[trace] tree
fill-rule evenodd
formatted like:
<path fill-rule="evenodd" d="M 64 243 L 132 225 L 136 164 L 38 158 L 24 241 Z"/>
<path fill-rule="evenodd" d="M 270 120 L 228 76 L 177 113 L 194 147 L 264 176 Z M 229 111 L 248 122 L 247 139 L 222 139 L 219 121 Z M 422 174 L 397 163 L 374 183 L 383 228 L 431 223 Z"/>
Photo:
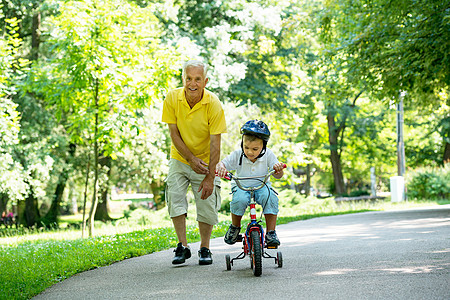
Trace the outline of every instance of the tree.
<path fill-rule="evenodd" d="M 356 74 L 369 80 L 374 88 L 382 87 L 384 93 L 396 98 L 400 90 L 404 90 L 413 95 L 412 99 L 419 95 L 423 96 L 438 93 L 443 89 L 447 89 L 450 81 L 450 59 L 447 55 L 450 41 L 450 25 L 448 9 L 450 2 L 434 0 L 430 1 L 376 0 L 378 1 L 357 1 L 359 3 L 339 2 L 336 7 L 346 13 L 334 21 L 334 25 L 338 26 L 342 39 L 341 47 L 347 52 L 357 56 L 359 60 L 351 60 L 350 67 Z M 437 101 L 434 97 L 424 97 L 416 100 L 419 105 L 429 101 Z M 354 24 L 353 26 L 345 28 L 347 24 Z M 364 64 L 359 63 L 364 60 Z"/>
<path fill-rule="evenodd" d="M 66 117 L 71 140 L 76 144 L 93 144 L 94 175 L 92 203 L 89 218 L 89 235 L 93 234 L 94 218 L 98 202 L 99 168 L 99 159 L 110 156 L 115 159 L 115 153 L 131 141 L 121 140 L 119 144 L 111 143 L 116 136 L 120 136 L 121 128 L 128 126 L 127 113 L 152 101 L 153 97 L 159 94 L 172 71 L 172 54 L 161 51 L 165 47 L 160 45 L 159 38 L 161 31 L 158 21 L 152 13 L 152 7 L 142 8 L 124 1 L 69 1 L 60 5 L 60 14 L 52 19 L 49 24 L 52 28 L 52 34 L 46 42 L 55 52 L 49 64 L 40 64 L 36 69 L 36 81 L 40 83 L 33 87 L 44 95 L 48 104 L 54 108 L 59 118 Z"/>
<path fill-rule="evenodd" d="M 438 1 L 388 0 L 366 1 L 353 2 L 339 1 L 335 8 L 346 13 L 333 21 L 340 35 L 340 41 L 337 46 L 356 59 L 349 60 L 348 64 L 353 80 L 363 79 L 372 90 L 384 99 L 398 99 L 399 93 L 406 90 L 405 107 L 413 109 L 431 107 L 431 110 L 438 110 L 442 107 L 449 107 L 448 93 L 450 81 L 450 59 L 448 55 L 448 51 L 450 44 L 450 26 L 449 9 L 450 1 Z M 443 148 L 450 148 L 445 133 L 442 137 Z M 443 149 L 443 159 L 435 159 L 443 161 L 449 158 Z M 448 113 L 441 116 L 444 124 Z"/>
<path fill-rule="evenodd" d="M 20 114 L 17 108 L 17 104 L 12 101 L 17 92 L 14 84 L 21 78 L 23 69 L 27 67 L 28 61 L 19 57 L 19 51 L 22 41 L 17 34 L 19 21 L 15 18 L 10 19 L 5 19 L 5 32 L 2 32 L 2 39 L 0 39 L 0 143 L 0 214 L 7 209 L 8 199 L 15 201 L 23 200 L 27 196 L 30 186 L 26 170 L 23 167 L 15 158 L 15 149 L 20 141 Z M 5 17 L 1 13 L 0 17 Z"/>
<path fill-rule="evenodd" d="M 136 117 L 129 120 L 134 123 L 133 128 L 125 129 L 123 133 L 124 137 L 132 142 L 127 145 L 118 153 L 112 178 L 115 185 L 123 185 L 129 187 L 139 187 L 139 190 L 143 190 L 152 191 L 155 204 L 157 209 L 165 208 L 164 193 L 164 179 L 168 172 L 168 166 L 170 147 L 170 139 L 165 124 L 160 122 L 160 118 L 162 111 L 162 101 L 154 104 L 146 108 L 140 109 Z"/>

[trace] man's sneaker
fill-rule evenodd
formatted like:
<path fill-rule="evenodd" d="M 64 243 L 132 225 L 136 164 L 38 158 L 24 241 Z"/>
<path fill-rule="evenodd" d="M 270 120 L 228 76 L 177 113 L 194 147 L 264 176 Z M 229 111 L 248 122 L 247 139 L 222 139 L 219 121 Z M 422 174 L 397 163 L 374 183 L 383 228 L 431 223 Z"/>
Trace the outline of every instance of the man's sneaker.
<path fill-rule="evenodd" d="M 265 239 L 266 239 L 266 244 L 269 246 L 279 246 L 280 244 L 280 242 L 275 231 L 276 230 L 272 230 L 272 231 L 267 232 Z"/>
<path fill-rule="evenodd" d="M 177 244 L 177 248 L 174 250 L 175 254 L 175 255 L 172 261 L 172 264 L 181 264 L 185 262 L 185 260 L 191 257 L 191 252 L 189 248 L 188 247 L 184 247 L 181 242 Z"/>
<path fill-rule="evenodd" d="M 231 224 L 224 238 L 224 241 L 228 244 L 230 245 L 235 244 L 238 238 L 238 236 L 240 232 L 241 227 L 237 227 Z"/>
<path fill-rule="evenodd" d="M 209 249 L 205 247 L 203 247 L 198 251 L 199 257 L 199 264 L 201 265 L 205 265 L 212 264 L 212 259 L 211 255 L 212 255 Z"/>

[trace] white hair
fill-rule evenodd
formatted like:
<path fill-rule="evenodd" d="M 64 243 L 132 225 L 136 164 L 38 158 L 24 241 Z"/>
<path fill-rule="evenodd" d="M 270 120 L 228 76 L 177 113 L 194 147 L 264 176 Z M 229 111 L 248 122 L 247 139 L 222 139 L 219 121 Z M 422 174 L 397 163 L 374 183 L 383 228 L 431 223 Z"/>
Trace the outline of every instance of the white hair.
<path fill-rule="evenodd" d="M 207 64 L 203 63 L 202 61 L 196 60 L 189 60 L 184 63 L 182 71 L 182 76 L 184 79 L 186 75 L 186 71 L 187 67 L 193 66 L 194 67 L 202 67 L 203 69 L 203 75 L 205 80 L 207 78 L 207 74 L 208 68 Z"/>

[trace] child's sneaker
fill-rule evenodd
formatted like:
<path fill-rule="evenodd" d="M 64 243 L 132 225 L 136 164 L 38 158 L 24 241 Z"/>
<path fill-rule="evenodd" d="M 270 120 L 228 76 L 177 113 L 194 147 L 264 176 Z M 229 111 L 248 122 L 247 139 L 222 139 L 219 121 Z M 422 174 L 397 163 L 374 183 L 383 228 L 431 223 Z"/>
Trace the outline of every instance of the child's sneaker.
<path fill-rule="evenodd" d="M 231 224 L 224 238 L 224 241 L 228 244 L 230 245 L 235 244 L 238 238 L 238 236 L 240 232 L 241 227 L 237 227 Z"/>
<path fill-rule="evenodd" d="M 272 230 L 272 231 L 267 232 L 265 239 L 266 239 L 266 244 L 269 246 L 279 246 L 280 244 L 280 242 L 275 231 L 276 230 Z"/>

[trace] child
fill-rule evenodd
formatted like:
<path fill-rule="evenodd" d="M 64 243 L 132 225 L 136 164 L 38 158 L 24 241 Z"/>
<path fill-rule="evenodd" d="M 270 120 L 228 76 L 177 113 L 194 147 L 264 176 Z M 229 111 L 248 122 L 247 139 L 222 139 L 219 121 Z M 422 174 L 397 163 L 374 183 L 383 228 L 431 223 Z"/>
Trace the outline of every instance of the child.
<path fill-rule="evenodd" d="M 236 177 L 242 177 L 265 176 L 273 168 L 276 172 L 272 175 L 279 180 L 283 175 L 284 164 L 280 163 L 270 149 L 266 148 L 270 135 L 270 131 L 264 122 L 256 120 L 252 120 L 247 122 L 242 126 L 241 131 L 242 136 L 241 149 L 236 150 L 216 165 L 217 176 L 224 177 L 228 170 L 236 170 Z M 276 193 L 271 187 L 270 181 L 266 181 L 269 188 L 264 187 L 255 191 L 255 201 L 262 206 L 266 222 L 267 233 L 265 238 L 267 245 L 274 246 L 281 245 L 275 231 L 278 209 L 278 198 Z M 250 201 L 250 192 L 242 190 L 232 181 L 232 199 L 230 206 L 232 222 L 226 234 L 224 239 L 226 243 L 231 245 L 236 243 L 241 227 L 241 220 Z M 261 181 L 257 180 L 242 180 L 240 184 L 246 187 L 261 185 Z"/>

